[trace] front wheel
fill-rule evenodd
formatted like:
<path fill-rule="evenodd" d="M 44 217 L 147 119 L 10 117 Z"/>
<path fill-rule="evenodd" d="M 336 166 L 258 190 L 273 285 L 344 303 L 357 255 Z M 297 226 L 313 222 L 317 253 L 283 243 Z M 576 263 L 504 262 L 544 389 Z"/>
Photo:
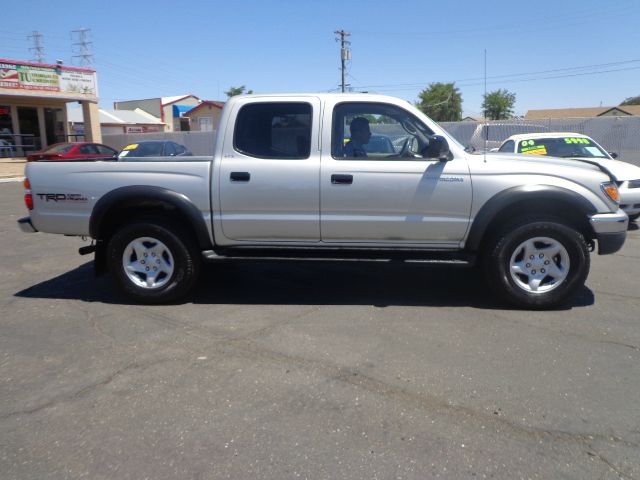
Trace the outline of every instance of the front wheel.
<path fill-rule="evenodd" d="M 109 269 L 114 276 L 119 287 L 125 294 L 137 302 L 149 304 L 165 303 L 175 301 L 187 294 L 197 279 L 200 263 L 194 243 L 189 236 L 184 237 L 177 234 L 179 229 L 172 225 L 150 220 L 144 220 L 125 225 L 112 236 L 107 248 Z"/>
<path fill-rule="evenodd" d="M 529 222 L 523 222 L 504 230 L 489 243 L 483 266 L 490 285 L 495 289 L 497 294 L 508 302 L 521 307 L 539 309 L 552 308 L 561 304 L 583 287 L 589 271 L 590 261 L 588 247 L 581 233 L 557 221 L 534 220 Z"/>

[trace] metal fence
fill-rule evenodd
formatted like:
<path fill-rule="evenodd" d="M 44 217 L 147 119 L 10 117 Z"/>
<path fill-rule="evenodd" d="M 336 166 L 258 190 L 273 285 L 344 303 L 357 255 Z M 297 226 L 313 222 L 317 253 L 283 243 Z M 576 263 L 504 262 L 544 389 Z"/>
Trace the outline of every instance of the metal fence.
<path fill-rule="evenodd" d="M 514 134 L 550 132 L 568 132 L 585 134 L 593 138 L 607 150 L 618 153 L 620 159 L 640 166 L 640 117 L 632 116 L 628 117 L 609 117 L 531 120 L 519 119 L 492 121 L 487 124 L 469 121 L 459 122 L 441 122 L 440 125 L 465 146 L 471 146 L 477 150 L 485 150 L 485 136 L 488 138 L 486 146 L 489 149 L 498 147 L 505 139 Z M 103 143 L 119 151 L 128 144 L 146 140 L 169 139 L 185 146 L 196 155 L 213 155 L 216 133 L 217 132 L 173 132 L 103 135 Z"/>
<path fill-rule="evenodd" d="M 148 140 L 171 140 L 188 148 L 195 156 L 209 156 L 213 154 L 216 135 L 216 131 L 210 132 L 165 132 L 132 134 L 111 134 L 102 136 L 103 143 L 119 151 L 127 145 Z"/>
<path fill-rule="evenodd" d="M 489 149 L 498 147 L 508 137 L 515 134 L 551 132 L 568 132 L 585 134 L 593 138 L 608 151 L 618 153 L 620 159 L 640 166 L 640 117 L 634 116 L 627 117 L 608 117 L 530 120 L 520 119 L 493 121 L 486 124 L 475 122 L 445 122 L 439 123 L 443 128 L 465 146 L 471 146 L 477 150 L 485 150 L 485 137 L 488 138 L 486 147 Z"/>

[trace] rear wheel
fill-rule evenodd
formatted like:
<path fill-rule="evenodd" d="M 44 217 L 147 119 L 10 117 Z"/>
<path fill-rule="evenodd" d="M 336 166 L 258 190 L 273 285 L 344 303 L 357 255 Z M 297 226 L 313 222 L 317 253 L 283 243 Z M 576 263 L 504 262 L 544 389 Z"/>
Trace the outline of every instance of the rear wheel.
<path fill-rule="evenodd" d="M 499 296 L 508 302 L 521 307 L 538 309 L 551 308 L 561 304 L 583 287 L 589 271 L 590 261 L 588 247 L 581 233 L 555 220 L 532 220 L 518 223 L 504 230 L 490 241 L 483 265 L 489 283 Z"/>
<path fill-rule="evenodd" d="M 198 254 L 191 237 L 178 236 L 179 229 L 173 225 L 152 220 L 143 220 L 125 225 L 115 233 L 109 242 L 107 251 L 109 268 L 121 290 L 128 296 L 137 302 L 150 304 L 171 302 L 178 300 L 187 294 L 197 279 L 200 265 Z"/>

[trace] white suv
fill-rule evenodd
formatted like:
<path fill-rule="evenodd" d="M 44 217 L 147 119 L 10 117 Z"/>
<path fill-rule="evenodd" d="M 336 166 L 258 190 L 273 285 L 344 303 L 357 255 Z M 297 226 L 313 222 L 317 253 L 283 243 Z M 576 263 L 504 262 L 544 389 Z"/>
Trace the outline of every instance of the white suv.
<path fill-rule="evenodd" d="M 498 152 L 516 153 L 568 158 L 586 161 L 595 162 L 609 171 L 617 181 L 620 195 L 620 208 L 626 212 L 632 222 L 640 217 L 640 167 L 615 159 L 616 154 L 610 154 L 591 138 L 581 134 L 565 132 L 549 132 L 514 135 L 505 140 L 499 148 Z"/>

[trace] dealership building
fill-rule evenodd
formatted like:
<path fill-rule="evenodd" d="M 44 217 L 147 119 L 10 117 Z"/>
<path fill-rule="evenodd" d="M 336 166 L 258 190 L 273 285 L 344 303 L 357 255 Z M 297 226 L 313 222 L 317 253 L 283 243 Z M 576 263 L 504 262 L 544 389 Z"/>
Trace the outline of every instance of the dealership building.
<path fill-rule="evenodd" d="M 0 144 L 11 147 L 16 154 L 20 156 L 54 143 L 68 140 L 71 134 L 67 114 L 67 104 L 78 102 L 81 106 L 84 119 L 84 133 L 87 141 L 101 142 L 101 135 L 97 102 L 98 98 L 96 72 L 90 69 L 20 61 L 0 59 Z"/>

